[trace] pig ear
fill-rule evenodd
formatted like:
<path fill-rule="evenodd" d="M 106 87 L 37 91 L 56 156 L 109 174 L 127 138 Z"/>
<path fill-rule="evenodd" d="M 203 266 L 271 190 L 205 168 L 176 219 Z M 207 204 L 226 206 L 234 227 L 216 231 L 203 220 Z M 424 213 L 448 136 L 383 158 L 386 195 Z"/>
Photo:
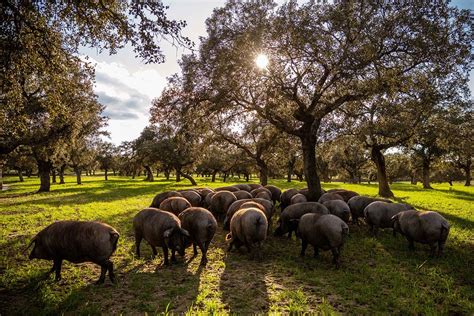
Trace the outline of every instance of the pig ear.
<path fill-rule="evenodd" d="M 181 232 L 184 236 L 189 237 L 190 237 L 190 235 L 188 231 L 184 229 L 181 228 Z"/>
<path fill-rule="evenodd" d="M 166 230 L 163 235 L 165 239 L 166 238 L 169 238 L 171 235 L 173 231 L 173 228 L 169 228 L 171 229 Z"/>
<path fill-rule="evenodd" d="M 399 213 L 395 215 L 391 218 L 391 222 L 392 226 L 396 223 L 394 222 L 398 222 L 400 214 Z"/>

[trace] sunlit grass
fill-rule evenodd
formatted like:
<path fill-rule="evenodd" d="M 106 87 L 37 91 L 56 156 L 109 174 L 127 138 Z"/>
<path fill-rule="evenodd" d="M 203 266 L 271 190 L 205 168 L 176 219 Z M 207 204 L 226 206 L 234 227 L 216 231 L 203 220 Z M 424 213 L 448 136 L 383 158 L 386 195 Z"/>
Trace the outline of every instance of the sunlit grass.
<path fill-rule="evenodd" d="M 299 258 L 299 241 L 270 236 L 265 244 L 263 262 L 251 261 L 246 254 L 237 252 L 226 253 L 225 232 L 219 229 L 208 255 L 210 264 L 205 268 L 199 268 L 200 256 L 189 262 L 192 251 L 188 250 L 186 258 L 170 268 L 161 267 L 161 254 L 152 262 L 150 248 L 142 244 L 143 258 L 135 259 L 131 219 L 141 209 L 148 206 L 156 193 L 166 190 L 190 187 L 187 181 L 177 182 L 160 179 L 152 183 L 113 176 L 106 183 L 101 176 L 83 178 L 83 185 L 75 185 L 73 176 L 67 176 L 65 185 L 53 184 L 51 193 L 27 194 L 38 189 L 38 178 L 26 178 L 24 183 L 16 182 L 17 178 L 6 178 L 10 189 L 0 193 L 0 301 L 10 303 L 0 305 L 0 314 L 55 314 L 62 313 L 95 314 L 105 313 L 141 314 L 174 313 L 178 314 L 249 313 L 286 313 L 313 312 L 329 315 L 336 313 L 449 314 L 472 314 L 474 297 L 472 286 L 474 282 L 474 223 L 473 212 L 474 189 L 457 183 L 451 188 L 446 184 L 433 184 L 434 190 L 427 190 L 405 183 L 394 183 L 392 188 L 397 200 L 409 203 L 420 209 L 428 209 L 440 212 L 449 220 L 452 226 L 445 257 L 431 259 L 427 247 L 418 244 L 415 253 L 408 252 L 406 242 L 401 237 L 393 238 L 389 232 L 382 232 L 378 239 L 370 237 L 365 226 L 350 226 L 350 236 L 342 254 L 342 268 L 334 271 L 330 253 L 322 253 L 320 260 L 312 258 L 312 249 L 308 249 L 306 258 Z M 42 277 L 52 263 L 38 260 L 29 261 L 23 250 L 33 235 L 53 221 L 63 219 L 101 220 L 117 228 L 121 235 L 117 251 L 112 258 L 117 270 L 118 284 L 93 285 L 99 274 L 99 268 L 91 264 L 76 265 L 68 263 L 63 264 L 63 280 L 58 283 Z M 324 183 L 324 189 L 343 187 L 367 195 L 376 196 L 378 186 L 364 184 Z M 305 187 L 305 182 L 272 180 L 270 182 L 282 188 Z M 226 185 L 219 180 L 212 184 L 209 179 L 197 179 L 199 186 L 216 187 Z"/>

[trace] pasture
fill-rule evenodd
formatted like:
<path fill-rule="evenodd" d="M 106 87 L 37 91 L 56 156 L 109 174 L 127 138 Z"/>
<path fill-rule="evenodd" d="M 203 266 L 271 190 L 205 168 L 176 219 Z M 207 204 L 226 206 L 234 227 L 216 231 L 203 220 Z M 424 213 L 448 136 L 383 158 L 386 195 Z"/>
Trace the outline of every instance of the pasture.
<path fill-rule="evenodd" d="M 299 258 L 300 243 L 295 237 L 291 240 L 269 236 L 264 246 L 264 260 L 251 262 L 246 253 L 226 253 L 225 232 L 219 227 L 208 254 L 209 262 L 205 268 L 199 266 L 200 256 L 191 260 L 192 248 L 188 248 L 185 258 L 170 267 L 161 267 L 162 256 L 161 249 L 156 260 L 151 260 L 151 249 L 142 242 L 142 259 L 135 258 L 132 218 L 142 208 L 149 206 L 154 195 L 165 190 L 189 188 L 187 181 L 179 183 L 162 179 L 151 183 L 122 177 L 109 177 L 109 182 L 100 177 L 83 177 L 83 185 L 75 185 L 73 177 L 68 176 L 64 185 L 53 185 L 50 193 L 28 194 L 38 189 L 38 178 L 30 178 L 21 183 L 15 178 L 7 178 L 6 183 L 11 189 L 0 193 L 0 315 L 21 314 L 28 315 L 69 313 L 80 314 L 142 314 L 274 313 L 316 312 L 323 314 L 474 314 L 474 189 L 457 183 L 451 188 L 446 184 L 435 184 L 433 190 L 424 190 L 419 186 L 402 183 L 394 183 L 392 188 L 397 200 L 412 204 L 419 209 L 437 211 L 447 218 L 452 226 L 443 258 L 429 258 L 429 246 L 417 244 L 415 252 L 408 251 L 407 242 L 398 235 L 395 239 L 389 230 L 381 231 L 378 238 L 371 237 L 365 225 L 357 226 L 350 224 L 350 235 L 341 255 L 342 265 L 341 270 L 335 270 L 331 262 L 331 252 L 322 252 L 320 259 L 314 259 L 309 248 L 305 258 Z M 41 260 L 29 261 L 24 248 L 38 231 L 54 221 L 64 219 L 87 220 L 99 220 L 114 226 L 121 235 L 117 251 L 111 258 L 115 265 L 118 282 L 114 285 L 107 279 L 104 285 L 93 285 L 99 274 L 100 267 L 92 264 L 75 265 L 67 262 L 63 265 L 63 279 L 57 283 L 43 275 L 51 268 L 52 262 Z M 378 185 L 354 185 L 339 183 L 322 183 L 325 189 L 343 187 L 371 197 L 376 195 Z M 289 184 L 284 180 L 270 180 L 270 183 L 283 189 L 291 187 L 302 188 L 306 183 L 295 181 Z M 232 183 L 212 182 L 208 179 L 198 178 L 198 186 L 218 187 Z"/>

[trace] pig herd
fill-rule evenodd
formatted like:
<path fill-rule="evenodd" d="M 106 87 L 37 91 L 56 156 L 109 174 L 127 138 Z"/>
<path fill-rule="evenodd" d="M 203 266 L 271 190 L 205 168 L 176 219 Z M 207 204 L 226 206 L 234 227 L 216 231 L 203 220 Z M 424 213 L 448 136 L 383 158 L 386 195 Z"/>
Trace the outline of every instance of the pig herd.
<path fill-rule="evenodd" d="M 176 252 L 181 256 L 185 256 L 185 249 L 192 245 L 194 257 L 198 255 L 198 247 L 202 254 L 201 265 L 207 265 L 207 252 L 217 230 L 219 222 L 223 222 L 223 229 L 229 231 L 226 237 L 229 252 L 234 248 L 245 246 L 251 258 L 262 258 L 262 246 L 270 232 L 272 219 L 276 211 L 275 205 L 279 205 L 280 213 L 273 233 L 276 237 L 286 235 L 291 238 L 293 231 L 301 240 L 301 256 L 304 256 L 308 245 L 313 246 L 315 258 L 319 255 L 319 250 L 331 250 L 333 257 L 333 263 L 339 269 L 341 251 L 349 231 L 348 222 L 359 225 L 359 218 L 364 218 L 372 234 L 377 236 L 379 229 L 392 228 L 394 235 L 398 232 L 408 240 L 410 250 L 414 248 L 414 242 L 429 244 L 431 249 L 431 255 L 441 255 L 450 229 L 447 221 L 437 212 L 418 212 L 408 204 L 394 203 L 389 200 L 361 196 L 355 192 L 342 189 L 325 190 L 317 202 L 308 201 L 308 189 L 290 189 L 283 192 L 275 186 L 254 184 L 237 184 L 216 189 L 202 188 L 164 192 L 155 196 L 150 206 L 137 213 L 133 219 L 136 257 L 140 257 L 140 246 L 142 239 L 147 242 L 156 257 L 157 247 L 162 248 L 165 266 L 176 261 Z M 56 280 L 61 279 L 61 266 L 63 259 L 75 263 L 92 262 L 101 266 L 101 274 L 97 283 L 103 283 L 107 272 L 111 281 L 115 281 L 113 266 L 110 258 L 116 249 L 119 233 L 112 227 L 104 223 L 81 221 L 58 221 L 41 230 L 32 240 L 29 246 L 34 245 L 29 258 L 52 260 L 53 266 L 49 273 L 55 272 Z"/>

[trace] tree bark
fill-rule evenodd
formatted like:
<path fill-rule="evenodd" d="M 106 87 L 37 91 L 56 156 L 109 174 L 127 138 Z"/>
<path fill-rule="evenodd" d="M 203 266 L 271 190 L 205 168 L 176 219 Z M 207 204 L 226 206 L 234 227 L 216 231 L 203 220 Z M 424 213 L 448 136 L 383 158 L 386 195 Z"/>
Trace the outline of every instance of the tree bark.
<path fill-rule="evenodd" d="M 20 167 L 18 170 L 19 181 L 22 182 L 24 182 L 23 173 L 22 169 Z"/>
<path fill-rule="evenodd" d="M 108 169 L 105 169 L 105 181 L 108 181 Z"/>
<path fill-rule="evenodd" d="M 145 181 L 153 182 L 154 180 L 153 173 L 152 169 L 148 166 L 144 166 L 145 169 L 147 174 Z"/>
<path fill-rule="evenodd" d="M 227 178 L 227 172 L 224 172 L 223 178 L 223 182 L 226 182 Z"/>
<path fill-rule="evenodd" d="M 52 166 L 51 162 L 39 160 L 38 162 L 37 160 L 38 167 L 38 171 L 40 178 L 40 188 L 39 188 L 38 192 L 49 192 L 50 190 L 50 174 Z"/>
<path fill-rule="evenodd" d="M 167 168 L 166 170 L 165 168 L 164 173 L 166 180 L 169 180 L 170 178 L 170 172 Z"/>
<path fill-rule="evenodd" d="M 472 162 L 470 157 L 466 160 L 466 164 L 465 164 L 463 169 L 465 173 L 465 176 L 466 180 L 464 186 L 471 186 L 471 170 Z"/>
<path fill-rule="evenodd" d="M 249 174 L 247 173 L 243 175 L 245 175 L 246 182 L 249 182 Z"/>
<path fill-rule="evenodd" d="M 291 182 L 292 175 L 293 173 L 295 161 L 294 157 L 292 157 L 288 160 L 287 171 L 287 182 Z"/>
<path fill-rule="evenodd" d="M 430 184 L 430 163 L 429 159 L 424 157 L 423 160 L 422 174 L 423 182 L 423 188 L 426 189 L 432 189 L 432 188 Z"/>
<path fill-rule="evenodd" d="M 181 180 L 181 167 L 175 167 L 176 173 L 176 182 L 180 182 Z"/>
<path fill-rule="evenodd" d="M 383 197 L 387 197 L 389 198 L 394 196 L 390 188 L 387 177 L 386 171 L 385 160 L 383 155 L 381 151 L 378 147 L 372 147 L 371 151 L 371 155 L 372 161 L 376 164 L 377 170 L 377 177 L 379 190 L 378 194 Z"/>
<path fill-rule="evenodd" d="M 59 176 L 60 180 L 59 184 L 65 184 L 64 177 L 64 173 L 66 166 L 64 163 L 63 166 L 62 164 L 59 170 Z"/>
<path fill-rule="evenodd" d="M 257 159 L 257 164 L 259 171 L 260 184 L 263 186 L 267 185 L 268 179 L 268 167 L 266 163 L 261 159 Z"/>
<path fill-rule="evenodd" d="M 197 186 L 197 184 L 193 177 L 191 175 L 184 173 L 180 171 L 181 175 L 185 178 L 190 181 L 193 186 Z"/>
<path fill-rule="evenodd" d="M 316 138 L 308 132 L 303 135 L 300 139 L 302 143 L 303 156 L 304 166 L 304 173 L 308 187 L 308 201 L 317 201 L 321 195 L 321 186 L 319 177 L 317 173 L 316 160 L 316 154 L 315 150 L 316 144 Z"/>
<path fill-rule="evenodd" d="M 54 168 L 52 168 L 51 173 L 52 179 L 52 183 L 57 183 L 56 178 L 56 169 Z"/>
<path fill-rule="evenodd" d="M 82 172 L 81 168 L 77 167 L 75 167 L 73 168 L 76 175 L 76 181 L 78 185 L 82 184 L 81 177 L 81 172 Z"/>
<path fill-rule="evenodd" d="M 212 173 L 212 175 L 211 182 L 215 182 L 217 171 L 218 170 L 214 170 Z"/>
<path fill-rule="evenodd" d="M 0 160 L 0 191 L 3 190 L 3 172 L 4 162 L 1 158 Z"/>

